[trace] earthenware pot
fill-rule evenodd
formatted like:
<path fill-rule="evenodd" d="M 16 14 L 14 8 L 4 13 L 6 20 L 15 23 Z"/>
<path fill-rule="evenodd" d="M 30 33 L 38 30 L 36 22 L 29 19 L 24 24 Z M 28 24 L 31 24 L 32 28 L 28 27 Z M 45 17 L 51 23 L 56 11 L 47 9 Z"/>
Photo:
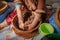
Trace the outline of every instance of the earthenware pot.
<path fill-rule="evenodd" d="M 18 35 L 25 38 L 30 38 L 36 35 L 37 35 L 38 31 L 37 28 L 38 30 L 38 28 L 41 23 L 39 21 L 38 25 L 38 26 L 37 26 L 33 29 L 29 31 L 24 31 L 19 29 L 17 25 L 18 25 L 17 21 L 18 23 L 18 19 L 17 16 L 15 16 L 12 21 L 12 26 L 13 24 L 12 30 Z"/>

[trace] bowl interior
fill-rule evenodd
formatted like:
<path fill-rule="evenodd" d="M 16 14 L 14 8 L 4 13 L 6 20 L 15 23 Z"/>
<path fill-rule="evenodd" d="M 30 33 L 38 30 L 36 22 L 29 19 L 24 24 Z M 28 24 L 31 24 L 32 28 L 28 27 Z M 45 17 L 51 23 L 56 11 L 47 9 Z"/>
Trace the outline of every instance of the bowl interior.
<path fill-rule="evenodd" d="M 19 28 L 18 23 L 18 19 L 17 15 L 13 18 L 12 22 L 13 26 L 18 30 L 24 32 L 31 32 L 37 29 L 38 29 L 38 28 L 41 23 L 39 21 L 38 23 L 34 29 L 25 31 Z"/>

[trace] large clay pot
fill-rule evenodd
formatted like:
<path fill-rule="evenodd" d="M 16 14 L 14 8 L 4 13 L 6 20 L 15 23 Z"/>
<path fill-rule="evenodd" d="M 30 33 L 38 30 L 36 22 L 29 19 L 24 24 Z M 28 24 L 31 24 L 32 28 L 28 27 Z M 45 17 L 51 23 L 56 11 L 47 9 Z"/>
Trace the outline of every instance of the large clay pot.
<path fill-rule="evenodd" d="M 0 1 L 0 14 L 1 14 L 6 10 L 8 6 L 7 2 L 3 1 Z"/>
<path fill-rule="evenodd" d="M 55 15 L 55 21 L 58 27 L 60 28 L 60 9 L 57 9 Z"/>
<path fill-rule="evenodd" d="M 39 22 L 38 26 L 37 26 L 33 29 L 29 31 L 25 31 L 18 29 L 18 25 L 17 27 L 18 23 L 17 24 L 18 20 L 17 16 L 15 16 L 12 21 L 12 26 L 13 24 L 12 30 L 18 35 L 25 38 L 30 38 L 36 35 L 37 35 L 38 31 L 39 30 L 37 30 L 39 26 L 41 23 Z"/>

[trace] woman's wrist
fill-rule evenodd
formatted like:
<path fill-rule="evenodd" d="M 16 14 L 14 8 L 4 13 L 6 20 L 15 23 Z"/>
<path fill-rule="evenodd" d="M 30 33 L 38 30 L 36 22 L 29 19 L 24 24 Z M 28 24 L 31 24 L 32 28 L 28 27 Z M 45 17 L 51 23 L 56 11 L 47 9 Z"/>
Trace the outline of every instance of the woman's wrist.
<path fill-rule="evenodd" d="M 15 3 L 15 6 L 21 6 L 21 4 L 17 3 Z"/>

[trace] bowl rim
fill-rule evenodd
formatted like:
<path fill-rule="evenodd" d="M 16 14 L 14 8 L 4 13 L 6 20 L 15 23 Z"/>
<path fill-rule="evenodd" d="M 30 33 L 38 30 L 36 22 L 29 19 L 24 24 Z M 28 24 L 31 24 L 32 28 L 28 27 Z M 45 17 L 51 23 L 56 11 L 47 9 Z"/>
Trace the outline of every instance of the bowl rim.
<path fill-rule="evenodd" d="M 60 23 L 58 18 L 59 16 L 59 12 L 58 14 L 56 10 L 55 16 L 54 18 L 55 22 L 60 29 Z M 59 10 L 60 8 L 58 9 L 57 10 Z"/>
<path fill-rule="evenodd" d="M 7 9 L 8 3 L 4 1 L 0 1 L 3 2 L 5 4 L 6 4 L 2 9 L 1 7 L 0 12 L 4 10 L 6 7 Z"/>

